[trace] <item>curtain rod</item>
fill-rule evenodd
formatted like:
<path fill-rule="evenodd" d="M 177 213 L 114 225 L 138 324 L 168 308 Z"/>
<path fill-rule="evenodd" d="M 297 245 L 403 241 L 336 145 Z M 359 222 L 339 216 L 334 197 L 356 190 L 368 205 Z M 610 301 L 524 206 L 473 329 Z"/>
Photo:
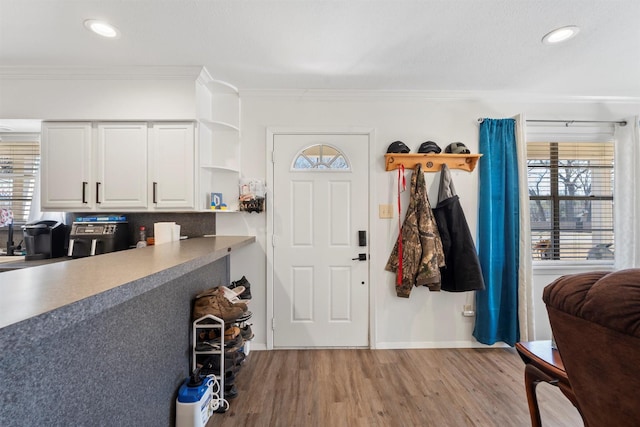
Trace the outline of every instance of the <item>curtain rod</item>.
<path fill-rule="evenodd" d="M 621 126 L 626 126 L 628 122 L 624 121 L 610 121 L 576 120 L 526 120 L 526 122 L 547 123 L 564 123 L 567 128 L 570 124 L 577 123 L 604 123 L 617 124 Z M 477 118 L 478 123 L 482 123 L 484 120 L 484 118 Z"/>

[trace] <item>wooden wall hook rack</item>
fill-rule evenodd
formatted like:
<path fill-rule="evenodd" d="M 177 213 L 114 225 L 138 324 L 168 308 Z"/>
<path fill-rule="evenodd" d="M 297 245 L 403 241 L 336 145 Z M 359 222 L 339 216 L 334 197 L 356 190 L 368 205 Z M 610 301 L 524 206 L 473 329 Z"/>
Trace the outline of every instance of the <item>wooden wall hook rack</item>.
<path fill-rule="evenodd" d="M 397 169 L 399 165 L 404 165 L 405 169 L 414 169 L 419 162 L 422 166 L 424 172 L 437 172 L 441 170 L 442 164 L 446 164 L 450 169 L 459 169 L 471 172 L 475 169 L 477 163 L 482 154 L 411 154 L 387 153 L 385 156 L 385 163 L 386 171 L 392 171 Z"/>

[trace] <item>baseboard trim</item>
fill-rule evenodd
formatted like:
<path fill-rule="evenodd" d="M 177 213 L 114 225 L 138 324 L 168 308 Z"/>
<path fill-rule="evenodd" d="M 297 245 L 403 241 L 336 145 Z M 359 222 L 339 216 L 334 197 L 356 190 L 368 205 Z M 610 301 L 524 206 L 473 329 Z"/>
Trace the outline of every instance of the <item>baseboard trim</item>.
<path fill-rule="evenodd" d="M 251 342 L 251 351 L 262 351 L 267 350 L 266 344 L 262 343 L 257 343 Z"/>
<path fill-rule="evenodd" d="M 509 345 L 501 342 L 490 345 L 483 344 L 476 341 L 466 340 L 460 341 L 427 342 L 382 342 L 376 344 L 376 349 L 435 349 L 458 348 L 502 348 L 509 347 Z"/>
<path fill-rule="evenodd" d="M 500 342 L 493 345 L 486 345 L 475 341 L 463 340 L 461 341 L 429 342 L 387 342 L 377 343 L 375 347 L 370 348 L 374 350 L 397 349 L 436 349 L 459 348 L 506 348 L 510 347 L 508 344 Z M 264 343 L 255 343 L 251 342 L 251 351 L 263 351 L 268 350 Z M 272 350 L 281 350 L 285 349 L 289 350 L 320 349 L 315 347 L 310 348 L 275 348 Z M 333 349 L 347 349 L 352 348 L 354 349 L 362 347 L 326 347 L 322 349 L 328 348 Z"/>

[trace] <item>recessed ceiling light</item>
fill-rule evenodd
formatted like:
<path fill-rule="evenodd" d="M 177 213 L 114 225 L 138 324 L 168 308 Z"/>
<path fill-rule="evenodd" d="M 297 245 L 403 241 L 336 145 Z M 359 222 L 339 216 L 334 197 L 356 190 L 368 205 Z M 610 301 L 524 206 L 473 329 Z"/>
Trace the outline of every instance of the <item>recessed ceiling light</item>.
<path fill-rule="evenodd" d="M 98 20 L 89 19 L 84 21 L 85 27 L 91 31 L 101 36 L 108 38 L 117 38 L 119 35 L 119 31 L 113 26 L 106 22 Z"/>
<path fill-rule="evenodd" d="M 548 33 L 541 39 L 544 44 L 555 44 L 563 42 L 568 40 L 572 38 L 579 33 L 579 27 L 571 25 L 558 28 Z"/>

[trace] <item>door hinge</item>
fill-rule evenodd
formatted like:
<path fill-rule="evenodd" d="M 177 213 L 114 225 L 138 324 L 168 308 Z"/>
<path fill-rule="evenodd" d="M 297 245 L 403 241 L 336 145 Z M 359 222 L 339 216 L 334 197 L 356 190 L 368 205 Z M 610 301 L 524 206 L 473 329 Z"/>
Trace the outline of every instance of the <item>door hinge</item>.
<path fill-rule="evenodd" d="M 272 238 L 272 246 L 275 247 L 277 246 L 278 241 L 278 237 L 275 235 L 273 235 Z"/>
<path fill-rule="evenodd" d="M 272 318 L 272 323 L 271 328 L 274 332 L 275 330 L 275 318 Z"/>
<path fill-rule="evenodd" d="M 274 163 L 275 163 L 275 150 L 271 152 L 271 162 Z"/>

